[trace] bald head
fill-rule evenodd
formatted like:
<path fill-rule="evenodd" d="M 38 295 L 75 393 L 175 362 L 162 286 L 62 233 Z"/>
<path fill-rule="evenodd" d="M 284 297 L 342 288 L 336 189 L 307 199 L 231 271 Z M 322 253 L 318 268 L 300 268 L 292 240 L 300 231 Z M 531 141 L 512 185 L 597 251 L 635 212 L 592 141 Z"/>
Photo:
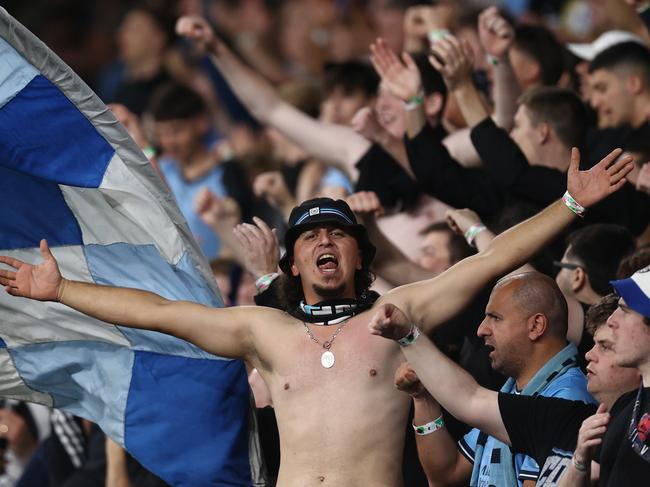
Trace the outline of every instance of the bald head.
<path fill-rule="evenodd" d="M 524 316 L 528 317 L 538 314 L 544 315 L 548 321 L 547 334 L 564 339 L 566 338 L 568 322 L 568 310 L 566 301 L 561 291 L 553 279 L 546 275 L 538 272 L 527 272 L 505 277 L 498 281 L 493 291 L 503 287 L 513 288 L 511 297 L 513 304 Z"/>

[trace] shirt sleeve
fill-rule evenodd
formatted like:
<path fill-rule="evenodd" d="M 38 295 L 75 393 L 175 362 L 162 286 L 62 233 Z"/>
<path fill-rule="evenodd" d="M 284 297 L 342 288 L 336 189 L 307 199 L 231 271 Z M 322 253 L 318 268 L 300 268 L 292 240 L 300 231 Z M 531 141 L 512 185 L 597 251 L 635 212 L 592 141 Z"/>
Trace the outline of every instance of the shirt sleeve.
<path fill-rule="evenodd" d="M 471 139 L 481 159 L 483 166 L 491 181 L 502 191 L 507 191 L 512 195 L 544 206 L 561 197 L 566 188 L 566 174 L 558 170 L 547 167 L 531 165 L 522 151 L 506 131 L 495 124 L 490 116 L 471 129 Z"/>
<path fill-rule="evenodd" d="M 460 208 L 470 208 L 478 213 L 484 219 L 488 219 L 498 214 L 504 206 L 503 193 L 487 178 L 483 169 L 477 168 L 465 168 L 453 159 L 442 142 L 442 128 L 435 129 L 427 124 L 414 138 L 405 137 L 405 146 L 411 168 L 422 191 L 453 207 Z"/>
<path fill-rule="evenodd" d="M 546 458 L 553 448 L 558 448 L 568 451 L 573 451 L 576 445 L 578 432 L 583 420 L 595 413 L 596 409 L 594 405 L 578 401 L 571 401 L 563 399 L 539 396 L 522 396 L 500 393 L 498 397 L 500 412 L 511 442 L 513 452 L 526 454 L 534 458 L 538 464 L 543 464 Z"/>
<path fill-rule="evenodd" d="M 477 445 L 478 438 L 481 432 L 478 429 L 474 428 L 462 438 L 458 442 L 458 447 L 460 451 L 467 459 L 470 463 L 474 463 L 475 454 Z"/>

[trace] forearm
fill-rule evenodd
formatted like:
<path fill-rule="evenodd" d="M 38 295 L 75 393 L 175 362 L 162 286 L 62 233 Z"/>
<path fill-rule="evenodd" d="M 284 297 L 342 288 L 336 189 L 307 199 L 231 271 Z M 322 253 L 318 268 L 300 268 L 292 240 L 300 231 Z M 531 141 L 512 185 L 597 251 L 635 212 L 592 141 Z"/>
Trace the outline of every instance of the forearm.
<path fill-rule="evenodd" d="M 59 291 L 59 302 L 89 316 L 108 323 L 142 329 L 146 329 L 170 333 L 161 318 L 169 301 L 154 293 L 135 289 L 113 287 L 63 279 Z"/>
<path fill-rule="evenodd" d="M 508 436 L 500 416 L 498 405 L 497 393 L 483 388 L 474 380 L 472 376 L 442 353 L 423 333 L 415 343 L 402 348 L 403 354 L 417 374 L 421 382 L 437 402 L 459 420 L 499 438 L 503 441 L 509 442 Z"/>
<path fill-rule="evenodd" d="M 212 60 L 233 91 L 251 113 L 262 123 L 276 128 L 307 153 L 321 160 L 335 164 L 350 174 L 355 174 L 353 165 L 369 147 L 370 142 L 356 133 L 351 127 L 321 123 L 295 108 L 283 100 L 269 83 L 257 73 L 246 66 L 231 52 L 220 44 L 213 52 Z"/>
<path fill-rule="evenodd" d="M 420 133 L 427 122 L 425 110 L 423 105 L 420 105 L 410 110 L 406 110 L 407 126 L 407 136 L 411 139 L 415 137 Z"/>
<path fill-rule="evenodd" d="M 514 116 L 517 109 L 517 103 L 521 90 L 507 55 L 506 57 L 498 62 L 493 71 L 494 77 L 494 94 L 495 110 L 493 118 L 498 126 L 508 131 L 512 128 L 514 120 Z"/>
<path fill-rule="evenodd" d="M 558 483 L 558 487 L 589 487 L 592 485 L 591 478 L 591 473 L 589 468 L 585 471 L 579 471 L 572 462 L 571 462 L 563 475 Z"/>
<path fill-rule="evenodd" d="M 419 459 L 430 485 L 435 485 L 442 481 L 450 481 L 454 477 L 453 472 L 457 470 L 457 465 L 460 459 L 456 444 L 446 428 L 442 428 L 428 435 L 415 435 L 418 454 Z M 419 426 L 432 422 L 442 415 L 441 407 L 428 393 L 420 397 L 414 398 L 414 425 Z"/>
<path fill-rule="evenodd" d="M 486 108 L 480 95 L 470 79 L 458 85 L 452 92 L 455 97 L 462 114 L 468 126 L 473 127 L 489 116 L 489 112 Z"/>

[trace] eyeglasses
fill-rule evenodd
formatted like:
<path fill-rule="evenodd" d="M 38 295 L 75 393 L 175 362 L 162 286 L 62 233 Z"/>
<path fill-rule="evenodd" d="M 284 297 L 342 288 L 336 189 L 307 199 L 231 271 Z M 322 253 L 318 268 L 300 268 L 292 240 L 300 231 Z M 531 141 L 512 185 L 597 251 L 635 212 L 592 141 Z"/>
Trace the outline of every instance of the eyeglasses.
<path fill-rule="evenodd" d="M 577 264 L 559 261 L 554 261 L 553 264 L 556 267 L 561 268 L 565 268 L 570 270 L 574 270 L 581 267 L 581 266 Z"/>

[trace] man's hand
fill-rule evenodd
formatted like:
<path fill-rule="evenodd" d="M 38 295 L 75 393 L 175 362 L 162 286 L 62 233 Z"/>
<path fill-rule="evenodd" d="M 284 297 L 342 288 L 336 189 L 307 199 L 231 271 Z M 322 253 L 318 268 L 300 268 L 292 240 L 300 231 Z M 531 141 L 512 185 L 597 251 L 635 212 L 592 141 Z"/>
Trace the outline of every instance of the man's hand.
<path fill-rule="evenodd" d="M 636 187 L 638 191 L 643 191 L 650 194 L 650 162 L 646 162 L 641 168 L 637 177 Z"/>
<path fill-rule="evenodd" d="M 451 6 L 442 4 L 437 6 L 423 5 L 419 5 L 411 7 L 407 9 L 404 17 L 404 26 L 405 44 L 408 42 L 411 46 L 428 47 L 428 33 L 433 30 L 450 29 L 453 19 L 454 12 Z"/>
<path fill-rule="evenodd" d="M 216 55 L 219 43 L 210 25 L 204 18 L 195 16 L 184 16 L 179 19 L 176 24 L 176 32 L 179 36 L 184 37 L 192 41 L 201 52 L 210 52 Z"/>
<path fill-rule="evenodd" d="M 281 172 L 277 171 L 270 171 L 258 175 L 255 179 L 253 185 L 254 194 L 258 197 L 266 199 L 268 203 L 284 212 L 289 207 L 293 207 L 295 202 L 282 176 Z"/>
<path fill-rule="evenodd" d="M 383 39 L 379 38 L 370 46 L 371 52 L 371 61 L 375 69 L 380 76 L 385 86 L 390 90 L 392 94 L 406 102 L 411 100 L 422 92 L 422 85 L 420 73 L 418 68 L 411 56 L 406 52 L 402 53 L 403 64 L 392 50 Z"/>
<path fill-rule="evenodd" d="M 380 124 L 377 118 L 376 112 L 370 107 L 366 106 L 358 110 L 351 120 L 350 125 L 355 131 L 367 139 L 380 144 L 386 141 L 390 135 Z"/>
<path fill-rule="evenodd" d="M 14 296 L 23 297 L 43 301 L 58 301 L 63 292 L 65 281 L 62 277 L 57 263 L 48 246 L 47 241 L 43 239 L 40 243 L 40 250 L 44 261 L 38 265 L 32 265 L 7 256 L 0 256 L 0 262 L 11 267 L 17 271 L 0 269 L 0 285 L 5 286 L 6 292 Z"/>
<path fill-rule="evenodd" d="M 575 460 L 579 463 L 585 466 L 590 466 L 592 460 L 594 459 L 597 448 L 602 442 L 611 415 L 607 411 L 605 405 L 601 403 L 596 413 L 588 418 L 584 420 L 579 431 L 577 443 L 574 453 Z"/>
<path fill-rule="evenodd" d="M 411 324 L 405 314 L 393 304 L 388 303 L 378 306 L 368 325 L 369 330 L 371 334 L 394 340 L 399 340 L 407 336 L 411 330 Z"/>
<path fill-rule="evenodd" d="M 470 227 L 474 225 L 481 224 L 481 220 L 477 213 L 469 209 L 456 209 L 454 210 L 448 210 L 446 214 L 447 223 L 452 230 L 459 235 L 464 236 Z"/>
<path fill-rule="evenodd" d="M 571 159 L 568 171 L 568 177 L 567 188 L 571 196 L 581 205 L 586 208 L 592 206 L 609 195 L 619 190 L 626 182 L 625 176 L 633 169 L 633 158 L 626 154 L 621 157 L 622 149 L 615 149 L 598 163 L 588 170 L 584 171 L 579 171 L 580 151 L 574 147 L 571 154 Z"/>
<path fill-rule="evenodd" d="M 241 255 L 245 268 L 257 279 L 263 276 L 277 271 L 280 253 L 278 240 L 275 229 L 271 229 L 264 221 L 257 217 L 253 217 L 255 225 L 245 223 L 237 225 L 233 231 L 240 244 L 240 248 L 237 252 Z"/>
<path fill-rule="evenodd" d="M 194 208 L 196 213 L 206 225 L 210 227 L 218 233 L 232 230 L 241 220 L 241 211 L 236 200 L 229 197 L 218 197 L 207 188 L 203 188 L 197 195 L 194 202 Z"/>
<path fill-rule="evenodd" d="M 455 37 L 450 35 L 435 42 L 431 49 L 433 54 L 429 56 L 429 60 L 435 69 L 439 71 L 443 77 L 448 89 L 452 91 L 464 84 L 472 82 L 471 77 L 473 66 L 473 53 L 471 47 L 466 41 L 462 41 Z"/>
<path fill-rule="evenodd" d="M 483 11 L 479 16 L 478 27 L 479 37 L 483 47 L 488 54 L 499 60 L 504 59 L 513 43 L 515 37 L 514 30 L 510 24 L 500 15 L 497 7 L 491 6 Z"/>
<path fill-rule="evenodd" d="M 429 394 L 428 392 L 420 381 L 415 371 L 413 370 L 408 362 L 403 362 L 398 368 L 395 373 L 394 382 L 397 389 L 408 394 L 415 399 Z"/>
<path fill-rule="evenodd" d="M 364 220 L 367 218 L 373 218 L 381 216 L 384 214 L 384 209 L 376 193 L 372 191 L 361 191 L 347 196 L 346 201 L 352 210 L 360 219 Z"/>

